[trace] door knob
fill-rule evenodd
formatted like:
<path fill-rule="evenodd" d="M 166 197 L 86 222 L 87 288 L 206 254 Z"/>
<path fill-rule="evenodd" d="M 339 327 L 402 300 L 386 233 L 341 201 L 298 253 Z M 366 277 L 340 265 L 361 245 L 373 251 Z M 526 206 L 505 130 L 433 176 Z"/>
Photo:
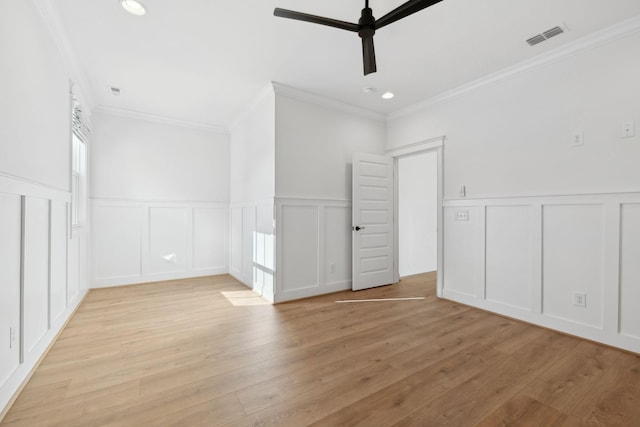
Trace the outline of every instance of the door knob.
<path fill-rule="evenodd" d="M 365 227 L 356 226 L 352 228 L 353 230 L 358 231 L 365 229 Z"/>

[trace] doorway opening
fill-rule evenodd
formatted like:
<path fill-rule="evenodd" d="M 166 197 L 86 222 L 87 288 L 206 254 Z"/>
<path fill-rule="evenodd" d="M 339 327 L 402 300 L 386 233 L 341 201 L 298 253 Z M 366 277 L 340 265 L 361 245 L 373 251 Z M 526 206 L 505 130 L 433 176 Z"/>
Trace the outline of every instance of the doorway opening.
<path fill-rule="evenodd" d="M 437 154 L 432 151 L 419 153 L 404 157 L 398 158 L 398 213 L 397 217 L 399 234 L 398 266 L 400 278 L 424 273 L 437 272 Z"/>
<path fill-rule="evenodd" d="M 443 147 L 444 137 L 439 137 L 386 152 L 394 159 L 394 247 L 394 281 L 399 282 L 401 276 L 407 276 L 434 271 L 436 275 L 436 294 L 441 298 L 443 291 L 443 239 L 442 208 L 443 186 Z"/>

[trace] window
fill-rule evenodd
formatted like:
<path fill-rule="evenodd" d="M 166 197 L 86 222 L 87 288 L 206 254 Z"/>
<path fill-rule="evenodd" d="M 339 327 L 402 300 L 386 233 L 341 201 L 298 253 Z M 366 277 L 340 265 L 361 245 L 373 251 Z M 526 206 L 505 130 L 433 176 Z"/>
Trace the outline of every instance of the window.
<path fill-rule="evenodd" d="M 87 153 L 86 144 L 90 131 L 83 116 L 81 108 L 77 100 L 73 98 L 72 120 L 71 173 L 71 221 L 72 227 L 80 227 L 86 223 L 87 209 Z"/>
<path fill-rule="evenodd" d="M 71 193 L 72 197 L 71 204 L 71 218 L 73 226 L 80 226 L 84 221 L 84 217 L 87 207 L 82 205 L 85 198 L 86 184 L 86 175 L 85 171 L 86 163 L 86 148 L 84 143 L 74 132 L 72 138 L 72 162 Z"/>

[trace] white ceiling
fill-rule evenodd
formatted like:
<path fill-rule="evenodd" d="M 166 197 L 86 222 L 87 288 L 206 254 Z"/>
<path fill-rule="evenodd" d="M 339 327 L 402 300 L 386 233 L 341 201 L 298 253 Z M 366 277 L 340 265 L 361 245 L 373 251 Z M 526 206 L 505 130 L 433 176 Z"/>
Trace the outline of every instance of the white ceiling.
<path fill-rule="evenodd" d="M 379 113 L 390 113 L 570 42 L 588 34 L 640 14 L 640 0 L 446 0 L 380 30 L 375 35 L 378 72 L 365 77 L 362 71 L 361 45 L 357 34 L 328 27 L 273 17 L 273 8 L 280 7 L 357 23 L 364 0 L 142 0 L 149 12 L 144 18 L 128 15 L 120 6 L 118 0 L 56 0 L 51 2 L 89 85 L 87 89 L 98 106 L 127 110 L 225 128 L 271 80 Z M 570 31 L 530 48 L 524 40 L 557 25 L 565 25 Z M 401 4 L 405 0 L 370 0 L 375 17 L 379 17 Z M 386 89 L 396 93 L 395 99 L 385 102 L 379 96 Z M 110 86 L 120 87 L 121 95 L 115 98 L 109 91 Z M 363 87 L 374 87 L 379 90 L 371 96 L 362 92 Z"/>

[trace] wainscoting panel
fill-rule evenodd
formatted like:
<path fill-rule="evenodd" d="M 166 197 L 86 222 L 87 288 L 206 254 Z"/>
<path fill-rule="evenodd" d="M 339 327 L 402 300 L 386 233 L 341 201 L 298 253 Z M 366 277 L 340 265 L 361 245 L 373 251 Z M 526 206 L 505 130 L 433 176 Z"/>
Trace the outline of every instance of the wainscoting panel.
<path fill-rule="evenodd" d="M 230 273 L 238 279 L 242 274 L 242 246 L 243 240 L 242 236 L 243 228 L 243 223 L 242 219 L 243 211 L 243 207 L 231 207 L 230 212 Z"/>
<path fill-rule="evenodd" d="M 620 277 L 620 332 L 635 339 L 640 340 L 640 310 L 638 306 L 640 302 L 640 203 L 623 204 L 621 208 L 621 260 L 620 264 L 621 268 Z"/>
<path fill-rule="evenodd" d="M 24 201 L 24 229 L 23 252 L 23 296 L 24 306 L 23 317 L 24 333 L 23 338 L 25 354 L 31 353 L 49 328 L 49 200 L 40 198 L 26 197 Z"/>
<path fill-rule="evenodd" d="M 486 209 L 486 296 L 488 300 L 526 310 L 531 308 L 531 212 L 531 208 L 527 206 L 491 206 Z"/>
<path fill-rule="evenodd" d="M 64 312 L 67 307 L 67 241 L 68 237 L 67 204 L 61 201 L 51 201 L 50 242 L 50 323 L 54 323 Z"/>
<path fill-rule="evenodd" d="M 326 206 L 324 209 L 324 274 L 326 285 L 341 285 L 349 287 L 352 279 L 352 266 L 350 261 L 352 256 L 351 217 L 352 212 L 350 206 Z"/>
<path fill-rule="evenodd" d="M 543 314 L 599 328 L 603 327 L 603 315 L 602 311 L 604 287 L 604 205 L 572 205 L 566 204 L 554 206 L 546 204 L 543 208 Z M 574 305 L 574 293 L 581 293 L 586 296 L 585 307 Z"/>
<path fill-rule="evenodd" d="M 449 200 L 444 202 L 444 297 L 550 328 L 640 353 L 640 312 L 637 308 L 640 293 L 640 193 L 612 193 L 552 196 Z"/>
<path fill-rule="evenodd" d="M 253 288 L 254 276 L 255 235 L 256 229 L 257 206 L 246 206 L 242 208 L 242 267 L 241 272 L 243 282 Z"/>
<path fill-rule="evenodd" d="M 446 290 L 470 297 L 484 297 L 483 284 L 483 275 L 479 274 L 482 264 L 482 237 L 484 221 L 484 209 L 476 207 L 466 207 L 462 208 L 444 208 L 444 233 L 445 237 L 444 254 L 444 286 Z"/>
<path fill-rule="evenodd" d="M 80 269 L 81 271 L 80 260 L 82 259 L 79 239 L 68 240 L 68 262 L 67 273 L 68 277 L 67 288 L 67 305 L 71 305 L 76 299 L 80 290 L 80 284 L 81 278 Z"/>
<path fill-rule="evenodd" d="M 228 273 L 226 262 L 228 247 L 227 204 L 211 202 L 157 202 L 93 199 L 91 203 L 92 221 L 92 273 L 92 287 L 103 287 Z"/>
<path fill-rule="evenodd" d="M 96 281 L 116 280 L 142 276 L 142 208 L 135 206 L 124 206 L 94 205 L 92 209 L 92 264 L 93 276 Z"/>
<path fill-rule="evenodd" d="M 194 238 L 193 249 L 193 267 L 194 271 L 213 269 L 224 269 L 227 263 L 225 247 L 227 247 L 227 218 L 228 214 L 226 208 L 194 208 L 193 213 L 193 234 Z M 224 246 L 220 246 L 220 242 L 225 242 Z"/>
<path fill-rule="evenodd" d="M 0 272 L 2 295 L 0 299 L 0 347 L 0 388 L 17 368 L 20 362 L 20 278 L 21 230 L 21 197 L 14 195 L 0 194 L 0 244 Z"/>
<path fill-rule="evenodd" d="M 281 239 L 283 263 L 282 277 L 284 290 L 297 290 L 309 288 L 314 288 L 319 286 L 318 268 L 319 248 L 319 211 L 317 206 L 306 206 L 282 205 L 282 212 Z"/>
<path fill-rule="evenodd" d="M 352 237 L 351 224 L 351 201 L 293 198 L 276 198 L 276 233 L 277 251 L 276 256 L 277 264 L 275 301 L 279 302 L 319 295 L 337 291 L 351 289 L 351 241 Z"/>
<path fill-rule="evenodd" d="M 274 205 L 273 198 L 258 204 L 257 209 L 256 228 L 254 244 L 255 245 L 254 266 L 254 283 L 253 288 L 255 292 L 272 302 L 274 301 L 275 281 L 275 249 L 274 220 Z"/>
<path fill-rule="evenodd" d="M 230 229 L 230 266 L 229 273 L 242 283 L 267 300 L 273 302 L 274 296 L 275 270 L 274 211 L 273 198 L 263 200 L 234 203 L 229 207 Z"/>
<path fill-rule="evenodd" d="M 69 232 L 68 205 L 70 201 L 69 192 L 20 178 L 0 173 L 0 269 L 0 413 L 29 375 L 84 295 L 86 291 L 78 282 L 76 289 L 76 299 L 67 304 L 68 285 L 66 271 L 68 262 L 79 263 L 75 253 L 68 252 Z"/>
<path fill-rule="evenodd" d="M 158 274 L 176 273 L 180 272 L 184 274 L 187 270 L 188 246 L 188 241 L 190 234 L 189 230 L 190 212 L 187 208 L 178 207 L 174 208 L 162 208 L 151 207 L 149 211 L 149 273 L 153 275 Z"/>

